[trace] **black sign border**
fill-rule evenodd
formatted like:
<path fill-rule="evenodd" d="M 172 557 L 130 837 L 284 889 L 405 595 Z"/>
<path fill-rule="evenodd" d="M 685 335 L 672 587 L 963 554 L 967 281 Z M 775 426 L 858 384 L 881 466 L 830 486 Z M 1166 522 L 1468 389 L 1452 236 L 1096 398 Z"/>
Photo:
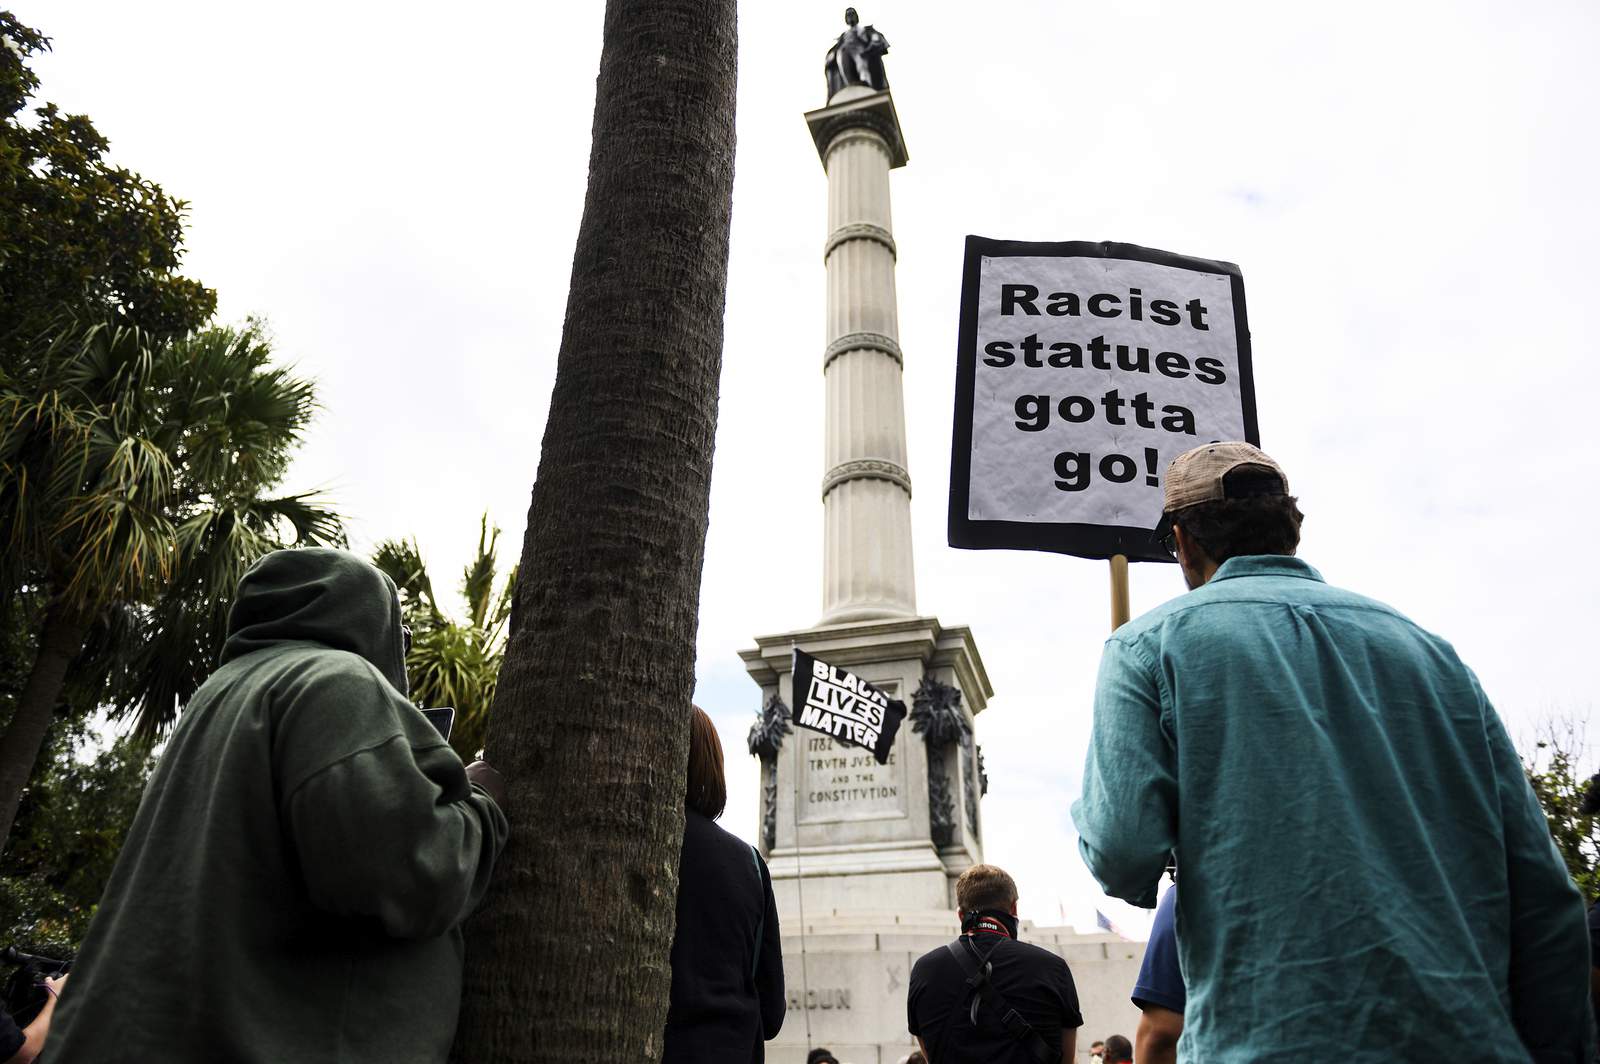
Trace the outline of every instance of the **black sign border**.
<path fill-rule="evenodd" d="M 1092 559 L 1107 559 L 1120 553 L 1132 561 L 1174 562 L 1147 528 L 1065 522 L 988 521 L 968 519 L 975 383 L 979 272 L 982 257 L 1092 257 L 1134 260 L 1199 272 L 1228 275 L 1230 279 L 1238 353 L 1238 377 L 1246 441 L 1260 446 L 1251 349 L 1241 269 L 1233 263 L 1187 256 L 1127 243 L 1078 241 L 1046 242 L 1003 240 L 968 235 L 965 247 L 956 373 L 948 531 L 949 546 L 965 549 L 1023 549 L 1065 554 Z"/>

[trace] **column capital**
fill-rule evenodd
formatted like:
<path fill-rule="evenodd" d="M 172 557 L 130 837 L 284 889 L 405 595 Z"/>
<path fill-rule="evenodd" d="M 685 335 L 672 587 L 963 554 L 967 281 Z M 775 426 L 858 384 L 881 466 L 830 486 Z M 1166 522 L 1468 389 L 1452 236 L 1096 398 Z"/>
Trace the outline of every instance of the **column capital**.
<path fill-rule="evenodd" d="M 882 137 L 888 149 L 890 168 L 896 168 L 907 164 L 908 156 L 901 128 L 890 92 L 886 90 L 852 98 L 806 113 L 805 118 L 826 171 L 829 146 L 838 135 L 852 129 L 868 129 Z"/>
<path fill-rule="evenodd" d="M 840 464 L 829 470 L 823 480 L 821 494 L 824 499 L 833 488 L 850 480 L 863 479 L 879 479 L 888 481 L 901 487 L 909 497 L 912 491 L 909 473 L 897 463 L 882 459 L 854 459 Z"/>

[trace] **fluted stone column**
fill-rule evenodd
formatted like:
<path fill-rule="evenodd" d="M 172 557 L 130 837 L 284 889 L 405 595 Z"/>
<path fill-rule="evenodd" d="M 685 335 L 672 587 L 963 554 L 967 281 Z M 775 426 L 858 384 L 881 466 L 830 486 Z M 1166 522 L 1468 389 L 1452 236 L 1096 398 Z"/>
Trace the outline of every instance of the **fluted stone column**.
<path fill-rule="evenodd" d="M 740 657 L 760 692 L 759 714 L 746 745 L 760 760 L 759 849 L 767 861 L 783 934 L 788 1019 L 767 1054 L 774 1061 L 802 1061 L 813 1044 L 828 1044 L 845 1059 L 891 1061 L 905 1054 L 905 987 L 913 957 L 947 942 L 956 929 L 955 883 L 964 871 L 983 860 L 981 755 L 974 723 L 994 693 L 971 631 L 916 612 L 910 529 L 910 494 L 888 173 L 907 159 L 890 92 L 852 84 L 834 93 L 826 106 L 805 115 L 828 179 L 826 332 L 822 352 L 826 386 L 824 478 L 824 616 L 811 627 L 759 637 Z M 791 723 L 795 701 L 794 651 L 798 649 L 866 680 L 912 708 L 883 764 L 861 748 Z M 1074 970 L 1107 953 L 1096 938 L 1087 945 L 1030 931 L 1031 939 L 1071 957 Z M 1138 959 L 1120 951 L 1118 965 L 1094 976 L 1125 987 Z"/>
<path fill-rule="evenodd" d="M 826 384 L 825 470 L 822 487 L 825 514 L 823 624 L 907 617 L 916 614 L 910 519 L 910 494 L 895 284 L 895 248 L 891 223 L 889 171 L 907 160 L 890 93 L 853 86 L 836 93 L 827 107 L 807 115 L 829 183 L 828 232 L 823 255 L 827 272 L 827 326 L 823 361 Z"/>

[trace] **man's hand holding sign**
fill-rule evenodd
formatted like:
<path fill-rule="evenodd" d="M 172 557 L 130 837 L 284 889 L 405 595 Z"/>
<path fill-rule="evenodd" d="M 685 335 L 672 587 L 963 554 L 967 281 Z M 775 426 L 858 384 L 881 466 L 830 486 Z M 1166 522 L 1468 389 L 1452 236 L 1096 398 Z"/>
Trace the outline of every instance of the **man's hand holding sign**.
<path fill-rule="evenodd" d="M 1118 243 L 1030 243 L 968 237 L 964 272 L 953 443 L 949 541 L 956 547 L 1037 549 L 1094 558 L 1119 560 L 1171 561 L 1152 535 L 1162 509 L 1161 476 L 1175 456 L 1208 441 L 1238 439 L 1259 443 L 1242 279 L 1237 266 Z"/>

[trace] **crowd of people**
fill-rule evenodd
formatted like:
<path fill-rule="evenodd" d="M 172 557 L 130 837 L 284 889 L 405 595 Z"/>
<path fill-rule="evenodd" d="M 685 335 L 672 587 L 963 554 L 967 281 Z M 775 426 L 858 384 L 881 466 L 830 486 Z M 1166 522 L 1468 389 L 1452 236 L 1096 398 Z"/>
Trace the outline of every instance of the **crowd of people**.
<path fill-rule="evenodd" d="M 1135 1044 L 1114 1035 L 1090 1049 L 1103 1062 L 1387 1061 L 1402 1054 L 1452 1061 L 1590 1064 L 1595 1054 L 1591 953 L 1583 905 L 1502 723 L 1474 676 L 1449 644 L 1378 601 L 1331 586 L 1297 554 L 1303 515 L 1281 466 L 1249 443 L 1220 442 L 1185 452 L 1167 469 L 1159 536 L 1183 573 L 1189 592 L 1117 630 L 1103 651 L 1081 799 L 1072 806 L 1082 858 L 1109 895 L 1153 907 L 1164 872 L 1181 881 L 1164 894 L 1132 999 L 1142 1012 Z M 978 864 L 956 882 L 960 938 L 917 959 L 908 984 L 907 1029 L 931 1064 L 1045 1064 L 1074 1061 L 1081 1016 L 1070 968 L 1056 953 L 1018 941 L 1017 884 L 1000 868 Z M 758 1045 L 748 1059 L 741 1049 L 707 1061 L 762 1059 Z"/>
<path fill-rule="evenodd" d="M 1171 873 L 1131 998 L 1142 1012 L 1134 1043 L 1117 1034 L 1089 1047 L 1100 1064 L 1202 1062 L 1439 1060 L 1589 1064 L 1594 1058 L 1590 945 L 1583 906 L 1504 728 L 1476 679 L 1448 644 L 1379 602 L 1331 586 L 1297 555 L 1302 514 L 1281 466 L 1248 443 L 1214 443 L 1183 454 L 1167 470 L 1161 536 L 1191 591 L 1115 631 L 1103 652 L 1081 798 L 1072 808 L 1083 859 L 1108 894 L 1148 908 Z M 481 901 L 508 833 L 503 780 L 486 762 L 464 763 L 406 696 L 406 635 L 393 583 L 348 551 L 305 549 L 267 554 L 240 582 L 220 667 L 192 699 L 157 766 L 69 981 L 49 984 L 47 1064 L 130 1060 L 444 1062 L 454 1036 L 463 967 L 462 923 Z M 758 851 L 715 824 L 727 800 L 722 749 L 709 717 L 693 708 L 665 1061 L 751 1064 L 783 1025 L 785 996 L 779 925 L 769 870 Z M 955 885 L 961 936 L 913 964 L 905 1002 L 915 1064 L 1066 1064 L 1075 1060 L 1082 1016 L 1070 967 L 1057 953 L 1020 941 L 1017 884 L 998 866 L 975 865 Z M 25 1030 L 0 1024 L 0 1050 L 29 1061 L 46 1033 L 37 1020 Z M 822 1048 L 807 1064 L 839 1064 Z"/>

